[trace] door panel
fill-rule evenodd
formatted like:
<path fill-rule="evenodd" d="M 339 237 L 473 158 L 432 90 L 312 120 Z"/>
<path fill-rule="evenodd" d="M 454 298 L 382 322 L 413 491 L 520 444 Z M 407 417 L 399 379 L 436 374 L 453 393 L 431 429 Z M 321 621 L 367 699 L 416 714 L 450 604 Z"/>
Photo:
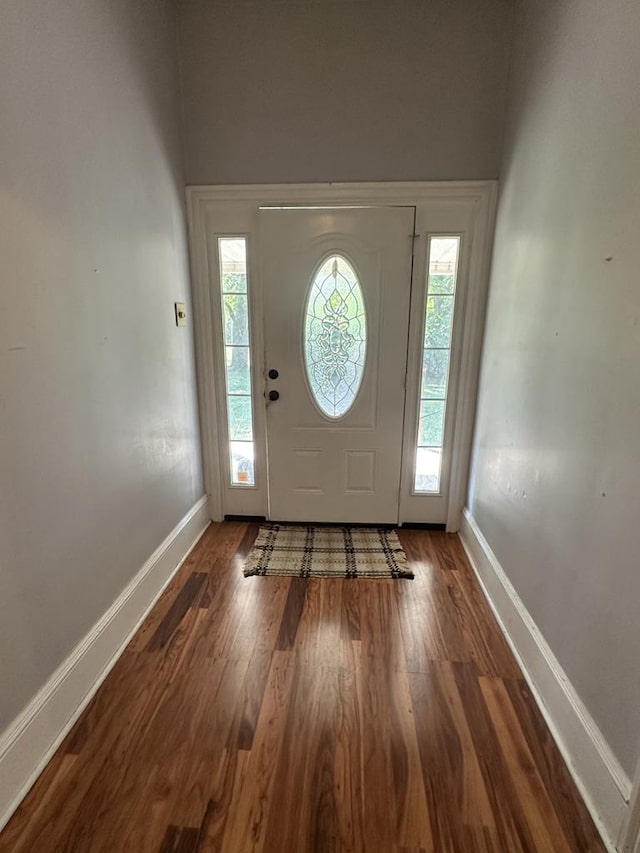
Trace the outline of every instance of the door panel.
<path fill-rule="evenodd" d="M 394 523 L 398 520 L 411 263 L 414 209 L 410 207 L 377 208 L 261 209 L 259 225 L 264 306 L 266 370 L 278 370 L 278 379 L 268 379 L 267 393 L 276 391 L 280 398 L 267 402 L 269 517 L 276 520 Z M 305 328 L 313 342 L 305 365 Z M 312 294 L 315 316 L 306 317 Z M 359 362 L 364 348 L 366 352 L 361 378 Z M 357 288 L 361 289 L 364 311 L 358 301 Z M 366 325 L 366 341 L 362 342 L 362 327 Z"/>

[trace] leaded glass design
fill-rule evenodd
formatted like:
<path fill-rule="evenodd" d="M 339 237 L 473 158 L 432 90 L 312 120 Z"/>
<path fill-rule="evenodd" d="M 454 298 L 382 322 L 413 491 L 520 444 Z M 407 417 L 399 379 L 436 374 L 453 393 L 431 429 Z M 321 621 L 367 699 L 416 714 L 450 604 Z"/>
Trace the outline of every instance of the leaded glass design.
<path fill-rule="evenodd" d="M 367 341 L 367 323 L 363 293 L 357 275 L 349 262 L 340 255 L 332 255 L 325 260 L 313 279 L 307 300 L 304 325 L 304 354 L 309 385 L 317 406 L 328 418 L 339 418 L 345 415 L 354 404 L 362 381 L 365 365 Z"/>

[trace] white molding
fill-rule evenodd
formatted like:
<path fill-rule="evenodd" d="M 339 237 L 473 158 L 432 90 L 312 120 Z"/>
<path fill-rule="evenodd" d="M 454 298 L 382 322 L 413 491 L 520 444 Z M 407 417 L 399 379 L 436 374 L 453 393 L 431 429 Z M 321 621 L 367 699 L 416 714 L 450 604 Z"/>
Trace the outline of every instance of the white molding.
<path fill-rule="evenodd" d="M 636 770 L 629 805 L 628 813 L 621 829 L 618 845 L 619 853 L 640 853 L 640 763 L 639 761 Z"/>
<path fill-rule="evenodd" d="M 194 343 L 196 362 L 204 483 L 206 493 L 209 497 L 209 517 L 215 521 L 222 521 L 221 475 L 218 450 L 218 412 L 215 376 L 213 315 L 209 282 L 209 260 L 207 248 L 207 219 L 205 209 L 197 195 L 187 192 L 187 212 L 190 254 L 191 285 L 193 305 L 194 329 Z"/>
<path fill-rule="evenodd" d="M 489 277 L 497 204 L 497 183 L 481 198 L 472 251 L 473 261 L 470 265 L 462 349 L 456 400 L 455 421 L 453 431 L 456 451 L 452 456 L 449 487 L 446 528 L 447 532 L 456 532 L 460 529 L 461 516 L 467 492 L 473 432 L 475 423 L 481 357 L 489 283 Z"/>
<path fill-rule="evenodd" d="M 259 205 L 316 204 L 324 203 L 349 205 L 361 203 L 386 205 L 392 202 L 413 205 L 420 200 L 441 200 L 480 199 L 493 191 L 496 180 L 478 181 L 385 182 L 252 185 L 191 186 L 186 189 L 189 205 L 199 208 L 208 203 L 241 202 L 255 203 Z"/>
<path fill-rule="evenodd" d="M 471 564 L 502 631 L 522 670 L 526 680 L 585 803 L 608 850 L 614 851 L 625 821 L 631 789 L 630 781 L 533 619 L 527 610 L 468 509 L 464 509 L 460 531 L 460 537 Z"/>
<path fill-rule="evenodd" d="M 4 826 L 38 777 L 93 696 L 175 573 L 209 524 L 208 502 L 206 496 L 196 503 L 149 558 L 109 608 L 58 668 L 9 727 L 0 736 L 0 831 Z"/>
<path fill-rule="evenodd" d="M 370 205 L 400 205 L 415 206 L 436 203 L 439 209 L 459 209 L 464 202 L 473 210 L 475 231 L 469 267 L 470 304 L 467 310 L 461 368 L 456 395 L 456 414 L 453 432 L 458 462 L 452 467 L 446 520 L 448 529 L 457 530 L 467 482 L 488 279 L 488 271 L 497 193 L 497 181 L 393 182 L 198 186 L 187 187 L 186 192 L 190 243 L 196 359 L 200 405 L 205 487 L 210 497 L 211 519 L 221 520 L 224 512 L 222 498 L 224 492 L 220 456 L 219 400 L 214 357 L 216 346 L 212 281 L 217 273 L 210 269 L 209 238 L 214 220 L 219 222 L 220 210 L 232 211 L 236 226 L 239 218 L 249 223 L 251 214 L 261 206 Z M 255 334 L 260 322 L 260 277 L 254 274 L 252 335 L 256 335 L 256 348 L 261 345 L 261 336 Z M 262 453 L 266 448 L 266 428 L 261 414 L 257 418 L 255 440 Z M 256 352 L 256 365 L 261 354 Z"/>

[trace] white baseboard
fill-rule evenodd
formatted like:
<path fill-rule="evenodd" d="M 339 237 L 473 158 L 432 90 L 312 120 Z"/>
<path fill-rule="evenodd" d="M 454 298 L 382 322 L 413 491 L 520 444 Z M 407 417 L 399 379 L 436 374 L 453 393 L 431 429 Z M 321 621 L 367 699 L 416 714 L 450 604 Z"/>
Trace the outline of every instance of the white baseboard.
<path fill-rule="evenodd" d="M 608 850 L 614 851 L 626 816 L 631 789 L 631 783 L 593 719 L 579 697 L 545 639 L 521 600 L 469 511 L 465 508 L 459 534 L 466 552 L 505 637 L 521 668 L 525 678 Z"/>
<path fill-rule="evenodd" d="M 7 822 L 99 687 L 169 582 L 209 523 L 208 501 L 206 496 L 197 502 L 150 557 L 114 602 L 8 728 L 0 736 L 0 831 Z"/>

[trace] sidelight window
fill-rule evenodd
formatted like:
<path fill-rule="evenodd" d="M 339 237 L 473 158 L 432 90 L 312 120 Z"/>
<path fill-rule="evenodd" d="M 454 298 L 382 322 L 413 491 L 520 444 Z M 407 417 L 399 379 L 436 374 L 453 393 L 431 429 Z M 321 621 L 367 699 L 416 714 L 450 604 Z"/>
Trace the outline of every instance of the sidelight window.
<path fill-rule="evenodd" d="M 422 369 L 414 482 L 414 491 L 420 493 L 438 493 L 440 489 L 446 408 L 449 385 L 453 322 L 460 242 L 460 236 L 431 236 L 429 243 L 425 313 L 425 326 L 422 357 Z"/>
<path fill-rule="evenodd" d="M 226 404 L 229 444 L 231 485 L 255 486 L 253 409 L 252 402 L 251 357 L 247 270 L 247 242 L 245 237 L 218 238 L 223 327 Z"/>

